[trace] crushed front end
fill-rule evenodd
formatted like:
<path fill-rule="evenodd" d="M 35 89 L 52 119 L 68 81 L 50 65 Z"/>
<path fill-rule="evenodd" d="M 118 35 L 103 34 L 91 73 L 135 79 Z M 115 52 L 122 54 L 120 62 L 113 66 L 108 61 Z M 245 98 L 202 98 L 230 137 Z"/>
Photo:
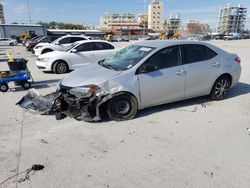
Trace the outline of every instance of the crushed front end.
<path fill-rule="evenodd" d="M 109 94 L 105 92 L 95 85 L 84 87 L 73 87 L 73 88 L 60 85 L 60 89 L 52 95 L 41 96 L 38 92 L 34 90 L 31 92 L 29 91 L 27 95 L 22 98 L 17 104 L 24 108 L 35 111 L 39 112 L 41 114 L 51 114 L 55 114 L 57 120 L 64 119 L 62 118 L 69 117 L 74 118 L 78 120 L 82 120 L 90 122 L 97 121 L 101 121 L 100 114 L 100 106 L 104 103 L 111 98 Z M 42 106 L 42 110 L 40 109 Z"/>

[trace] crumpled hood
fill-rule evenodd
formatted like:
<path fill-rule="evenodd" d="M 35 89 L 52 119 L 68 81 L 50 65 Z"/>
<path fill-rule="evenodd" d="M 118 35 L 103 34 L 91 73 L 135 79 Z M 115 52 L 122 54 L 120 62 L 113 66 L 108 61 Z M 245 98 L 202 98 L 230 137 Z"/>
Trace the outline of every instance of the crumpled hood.
<path fill-rule="evenodd" d="M 61 84 L 62 85 L 68 87 L 74 87 L 85 86 L 90 85 L 97 84 L 108 79 L 117 75 L 121 73 L 121 71 L 117 71 L 109 69 L 103 67 L 97 63 L 92 63 L 81 68 L 77 69 L 62 79 Z"/>

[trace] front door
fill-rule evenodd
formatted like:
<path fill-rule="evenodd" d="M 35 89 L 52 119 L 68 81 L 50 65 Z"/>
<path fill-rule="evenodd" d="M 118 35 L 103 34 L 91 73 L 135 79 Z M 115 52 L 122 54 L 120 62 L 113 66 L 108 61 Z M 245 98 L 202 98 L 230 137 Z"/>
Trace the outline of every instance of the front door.
<path fill-rule="evenodd" d="M 73 48 L 77 51 L 72 52 L 70 62 L 72 69 L 75 69 L 86 65 L 94 62 L 94 54 L 92 50 L 92 44 L 91 42 L 89 43 L 85 43 L 81 44 L 75 48 Z"/>
<path fill-rule="evenodd" d="M 186 77 L 186 70 L 185 65 L 182 65 L 182 60 L 180 52 L 180 46 L 174 46 L 163 49 L 157 52 L 153 55 L 143 64 L 139 67 L 138 72 L 138 77 L 140 88 L 140 94 L 141 98 L 142 106 L 145 107 L 161 104 L 174 101 L 179 100 L 184 98 L 184 94 Z M 155 70 L 147 72 L 143 70 L 146 64 L 154 65 Z"/>

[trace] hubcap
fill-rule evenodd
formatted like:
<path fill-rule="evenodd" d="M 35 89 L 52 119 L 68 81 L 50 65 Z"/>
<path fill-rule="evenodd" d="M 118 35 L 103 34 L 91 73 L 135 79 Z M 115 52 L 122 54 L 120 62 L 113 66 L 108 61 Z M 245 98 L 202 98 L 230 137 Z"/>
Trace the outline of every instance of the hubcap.
<path fill-rule="evenodd" d="M 58 63 L 57 66 L 57 72 L 60 73 L 65 73 L 67 69 L 67 66 L 63 63 Z"/>
<path fill-rule="evenodd" d="M 26 88 L 30 87 L 29 86 L 29 83 L 25 83 L 24 86 Z"/>
<path fill-rule="evenodd" d="M 226 95 L 228 91 L 230 86 L 229 82 L 225 79 L 221 79 L 216 85 L 215 89 L 215 93 L 216 97 L 221 98 L 225 97 L 225 95 Z"/>
<path fill-rule="evenodd" d="M 128 101 L 122 100 L 123 101 L 118 101 L 116 105 L 115 104 L 115 109 L 117 113 L 123 115 L 129 112 L 130 108 L 130 105 Z"/>
<path fill-rule="evenodd" d="M 7 90 L 7 87 L 4 85 L 2 85 L 1 88 L 1 90 Z"/>

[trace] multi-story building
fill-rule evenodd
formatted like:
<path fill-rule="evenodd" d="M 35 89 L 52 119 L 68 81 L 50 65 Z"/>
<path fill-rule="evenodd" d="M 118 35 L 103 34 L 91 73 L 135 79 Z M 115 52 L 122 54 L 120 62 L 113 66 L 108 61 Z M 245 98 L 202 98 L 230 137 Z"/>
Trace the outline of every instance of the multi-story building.
<path fill-rule="evenodd" d="M 4 13 L 3 6 L 0 2 L 0 24 L 5 24 L 5 20 Z"/>
<path fill-rule="evenodd" d="M 148 14 L 144 13 L 142 13 L 138 15 L 138 21 L 140 25 L 146 28 L 148 28 Z"/>
<path fill-rule="evenodd" d="M 180 28 L 181 24 L 181 18 L 180 14 L 176 13 L 178 14 L 171 14 L 169 18 L 165 23 L 165 29 L 169 31 L 173 31 L 175 32 Z"/>
<path fill-rule="evenodd" d="M 135 15 L 131 14 L 117 14 L 109 13 L 104 16 L 100 18 L 100 29 L 103 31 L 107 32 L 111 32 L 115 35 L 128 35 L 141 34 L 143 31 L 143 27 L 138 21 Z"/>
<path fill-rule="evenodd" d="M 159 31 L 163 30 L 164 21 L 163 16 L 164 18 L 164 7 L 163 2 L 162 2 L 158 0 L 153 0 L 150 5 L 149 3 L 148 10 L 148 29 L 151 29 L 155 31 Z"/>
<path fill-rule="evenodd" d="M 110 29 L 110 28 L 113 22 L 114 23 L 137 23 L 137 20 L 135 15 L 133 14 L 121 14 L 111 13 L 107 13 L 106 15 L 100 18 L 100 29 Z"/>
<path fill-rule="evenodd" d="M 226 6 L 221 8 L 220 12 L 219 21 L 217 32 L 220 33 L 228 34 L 229 33 L 241 33 L 244 29 L 246 20 L 247 12 L 247 8 L 246 8 L 241 5 L 235 6 L 231 6 L 231 4 L 229 4 Z"/>

